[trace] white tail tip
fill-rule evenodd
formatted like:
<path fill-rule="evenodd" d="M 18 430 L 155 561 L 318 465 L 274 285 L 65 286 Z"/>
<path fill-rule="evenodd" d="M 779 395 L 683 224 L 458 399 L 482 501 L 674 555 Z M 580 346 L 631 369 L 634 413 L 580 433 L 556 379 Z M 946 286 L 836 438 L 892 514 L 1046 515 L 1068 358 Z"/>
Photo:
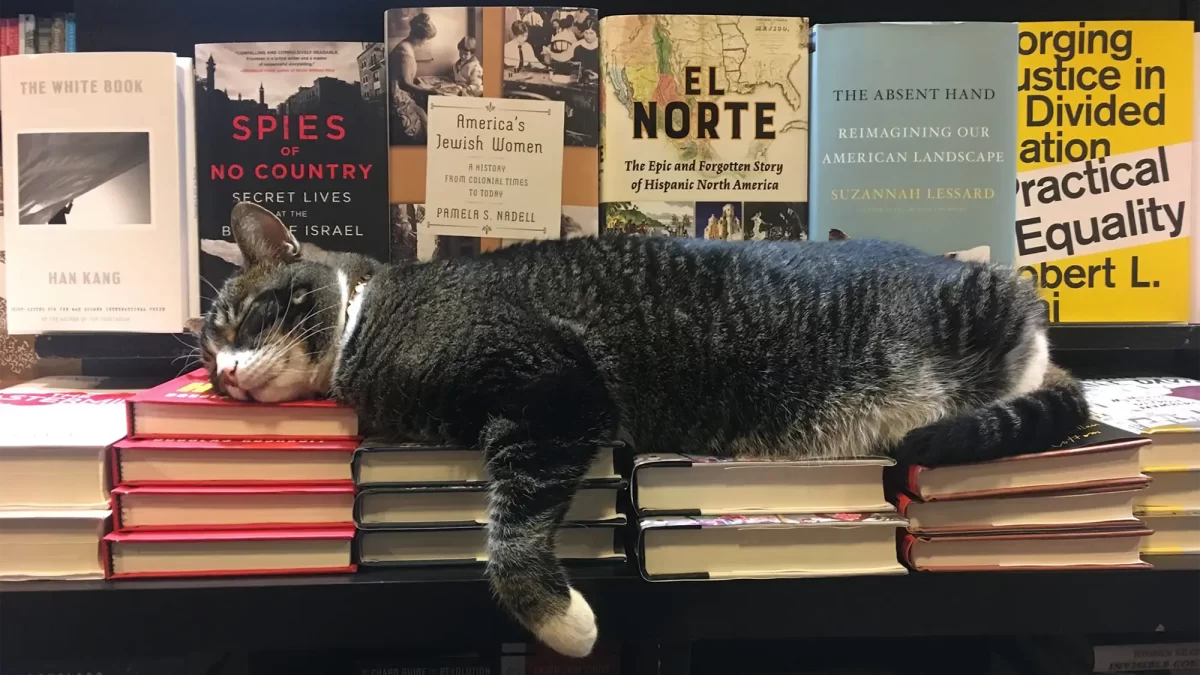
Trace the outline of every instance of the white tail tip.
<path fill-rule="evenodd" d="M 590 654 L 597 639 L 597 628 L 593 611 L 588 603 L 578 591 L 571 587 L 569 605 L 564 613 L 550 618 L 535 627 L 533 631 L 539 640 L 557 652 L 572 657 L 581 658 Z"/>

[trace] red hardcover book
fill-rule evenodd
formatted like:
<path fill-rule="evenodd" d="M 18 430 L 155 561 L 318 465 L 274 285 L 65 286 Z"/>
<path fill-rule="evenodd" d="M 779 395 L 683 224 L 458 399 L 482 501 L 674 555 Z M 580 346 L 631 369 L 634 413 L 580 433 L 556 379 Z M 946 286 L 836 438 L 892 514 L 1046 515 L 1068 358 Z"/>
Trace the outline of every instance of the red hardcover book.
<path fill-rule="evenodd" d="M 948 498 L 930 501 L 921 501 L 903 493 L 890 493 L 889 498 L 908 521 L 908 531 L 924 536 L 1013 532 L 1045 532 L 1083 530 L 1141 528 L 1142 524 L 1134 515 L 1134 504 L 1140 491 L 1150 483 L 1149 477 L 1142 476 L 1135 479 L 1114 481 L 1091 489 L 1025 493 L 990 497 Z"/>
<path fill-rule="evenodd" d="M 1141 539 L 1153 532 L 1144 526 L 1140 528 L 1113 531 L 1099 530 L 1093 531 L 954 535 L 927 537 L 906 533 L 899 538 L 900 560 L 916 571 L 954 572 L 970 571 L 1029 571 L 1061 569 L 1148 569 L 1152 566 L 1141 561 L 1139 550 Z"/>
<path fill-rule="evenodd" d="M 330 573 L 352 572 L 356 569 L 351 559 L 351 546 L 355 531 L 353 527 L 210 531 L 112 532 L 103 539 L 107 578 L 236 576 Z"/>
<path fill-rule="evenodd" d="M 337 485 L 352 481 L 352 456 L 359 444 L 357 440 L 325 439 L 298 440 L 252 439 L 125 439 L 115 444 L 111 452 L 114 482 L 124 485 L 270 485 L 280 483 L 328 484 Z"/>
<path fill-rule="evenodd" d="M 269 404 L 234 401 L 215 393 L 205 371 L 198 369 L 141 393 L 129 400 L 129 436 L 137 438 L 267 438 L 290 439 L 321 438 L 354 439 L 358 434 L 358 420 L 354 411 L 329 400 L 311 400 Z"/>
<path fill-rule="evenodd" d="M 1091 422 L 1079 428 L 1069 439 L 1052 450 L 977 463 L 932 467 L 918 465 L 893 467 L 885 471 L 885 481 L 896 491 L 908 492 L 923 501 L 991 497 L 1021 494 L 1052 493 L 1068 490 L 1081 491 L 1105 488 L 1115 481 L 1124 481 L 1131 484 L 1142 480 L 1139 455 L 1140 448 L 1150 443 L 1148 439 L 1096 422 Z"/>
<path fill-rule="evenodd" d="M 339 485 L 208 486 L 192 485 L 121 486 L 114 489 L 114 528 L 123 531 L 157 531 L 180 530 L 268 529 L 287 528 L 307 529 L 353 525 L 354 484 L 347 481 Z"/>

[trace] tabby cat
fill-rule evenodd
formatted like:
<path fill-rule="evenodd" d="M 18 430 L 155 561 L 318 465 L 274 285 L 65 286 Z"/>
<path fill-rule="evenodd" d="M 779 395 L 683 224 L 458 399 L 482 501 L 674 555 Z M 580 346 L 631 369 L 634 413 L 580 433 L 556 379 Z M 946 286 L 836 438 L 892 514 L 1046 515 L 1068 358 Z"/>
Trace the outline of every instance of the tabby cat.
<path fill-rule="evenodd" d="M 903 245 L 863 240 L 817 243 L 740 243 L 645 237 L 588 238 L 517 245 L 467 260 L 388 266 L 351 254 L 331 254 L 298 243 L 274 214 L 247 202 L 233 208 L 232 227 L 246 263 L 244 273 L 227 281 L 206 319 L 201 338 L 203 360 L 217 389 L 238 400 L 277 401 L 327 395 L 356 408 L 367 430 L 398 437 L 475 444 L 484 454 L 489 475 L 488 576 L 499 602 L 547 645 L 566 655 L 586 655 L 598 633 L 592 609 L 569 582 L 554 553 L 555 534 L 599 441 L 618 437 L 642 452 L 679 452 L 749 457 L 832 458 L 877 453 L 929 465 L 996 458 L 1049 447 L 1086 419 L 1086 406 L 1077 382 L 1049 362 L 1046 325 L 1034 288 L 1006 268 L 927 255 Z"/>

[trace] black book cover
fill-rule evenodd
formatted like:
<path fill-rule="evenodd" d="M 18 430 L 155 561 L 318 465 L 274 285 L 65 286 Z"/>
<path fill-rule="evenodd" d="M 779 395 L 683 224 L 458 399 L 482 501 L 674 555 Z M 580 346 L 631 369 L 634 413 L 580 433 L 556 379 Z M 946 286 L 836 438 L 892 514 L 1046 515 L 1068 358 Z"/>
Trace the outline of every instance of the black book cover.
<path fill-rule="evenodd" d="M 384 49 L 381 43 L 335 42 L 199 44 L 195 49 L 199 232 L 201 240 L 200 271 L 204 284 L 202 309 L 206 311 L 215 290 L 242 264 L 230 227 L 230 211 L 238 201 L 252 201 L 276 213 L 300 241 L 328 250 L 356 252 L 387 262 L 390 244 L 388 195 Z"/>

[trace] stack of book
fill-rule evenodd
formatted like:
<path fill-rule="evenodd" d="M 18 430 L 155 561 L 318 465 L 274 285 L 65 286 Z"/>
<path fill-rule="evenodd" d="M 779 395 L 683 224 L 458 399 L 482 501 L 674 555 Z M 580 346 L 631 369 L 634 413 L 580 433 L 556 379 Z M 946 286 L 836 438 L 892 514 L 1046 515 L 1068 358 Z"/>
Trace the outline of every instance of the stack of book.
<path fill-rule="evenodd" d="M 889 497 L 908 520 L 908 532 L 900 541 L 901 559 L 917 571 L 980 571 L 1010 569 L 1132 568 L 1147 567 L 1139 558 L 1139 545 L 1151 532 L 1134 514 L 1134 506 L 1151 480 L 1141 473 L 1139 451 L 1149 441 L 1093 421 L 1079 428 L 1069 439 L 1050 451 L 979 463 L 929 468 L 920 466 L 898 467 L 889 474 Z"/>
<path fill-rule="evenodd" d="M 637 456 L 631 476 L 631 500 L 639 519 L 638 558 L 642 574 L 647 580 L 710 579 L 830 576 L 905 573 L 895 553 L 896 530 L 906 524 L 884 497 L 882 470 L 894 463 L 888 458 L 875 458 L 835 461 L 744 461 L 676 454 Z"/>
<path fill-rule="evenodd" d="M 1143 541 L 1142 558 L 1160 569 L 1182 568 L 1200 569 L 1200 381 L 1192 379 L 1147 377 L 1143 378 L 1090 380 L 1083 383 L 1094 416 L 1108 424 L 1150 439 L 1152 443 L 1143 447 L 1140 456 L 1142 470 L 1153 479 L 1149 489 L 1139 495 L 1135 506 L 1137 515 L 1155 532 Z"/>
<path fill-rule="evenodd" d="M 367 440 L 354 454 L 353 473 L 358 492 L 354 512 L 358 532 L 357 561 L 364 566 L 392 566 L 477 563 L 486 562 L 487 476 L 482 453 L 475 448 Z M 559 558 L 569 564 L 625 561 L 625 549 L 620 534 L 627 517 L 618 509 L 618 497 L 624 484 L 613 459 L 616 447 L 601 447 L 576 496 L 556 539 Z"/>
<path fill-rule="evenodd" d="M 126 435 L 125 399 L 133 395 L 140 387 L 91 377 L 43 378 L 0 391 L 0 521 L 0 580 L 102 578 L 101 539 L 107 530 L 110 513 L 107 460 L 109 446 Z"/>
<path fill-rule="evenodd" d="M 129 438 L 114 445 L 114 531 L 105 538 L 110 577 L 200 576 L 334 572 L 353 571 L 351 552 L 354 486 L 350 478 L 350 458 L 358 443 L 356 414 L 325 400 L 272 405 L 233 402 L 214 395 L 204 371 L 196 371 L 134 396 L 129 402 Z"/>

